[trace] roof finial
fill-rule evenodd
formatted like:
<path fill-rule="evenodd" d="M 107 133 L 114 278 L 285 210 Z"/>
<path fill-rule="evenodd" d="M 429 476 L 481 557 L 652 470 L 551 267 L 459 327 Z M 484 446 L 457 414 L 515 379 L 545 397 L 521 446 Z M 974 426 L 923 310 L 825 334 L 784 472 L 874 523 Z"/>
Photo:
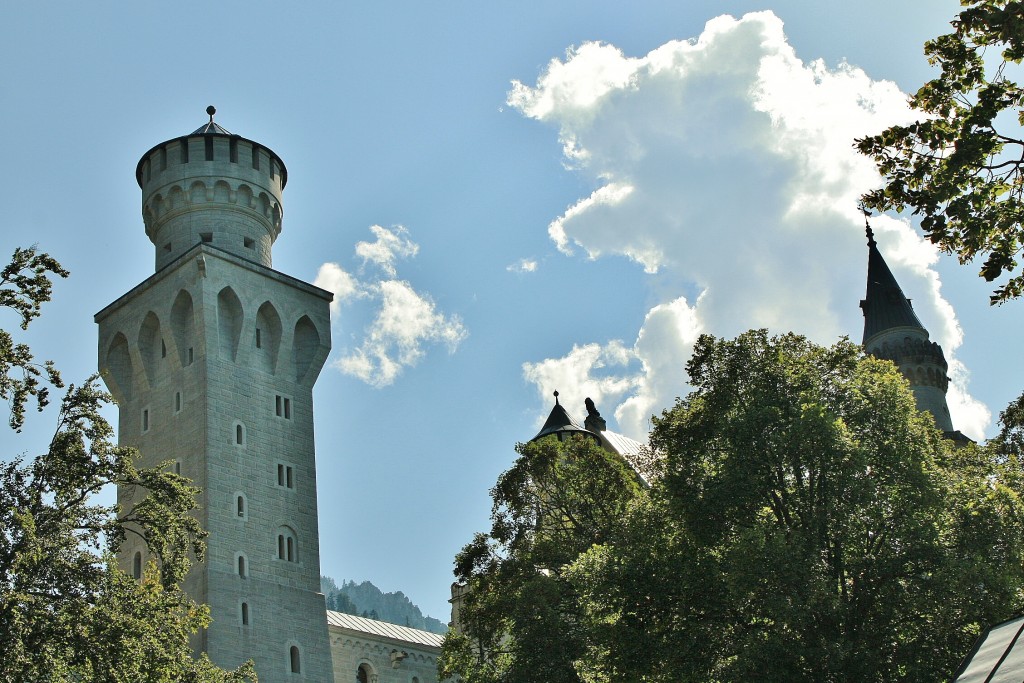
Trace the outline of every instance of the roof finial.
<path fill-rule="evenodd" d="M 559 405 L 558 397 L 559 395 L 559 393 L 556 389 L 554 392 L 554 396 L 556 401 L 556 405 Z"/>
<path fill-rule="evenodd" d="M 214 115 L 216 112 L 215 106 L 211 105 L 206 108 L 206 112 L 209 116 L 211 125 L 213 123 Z"/>
<path fill-rule="evenodd" d="M 870 214 L 868 210 L 862 206 L 861 209 L 864 214 L 865 220 L 865 225 L 866 235 L 868 239 L 868 247 L 873 247 L 877 245 L 874 239 L 873 232 L 869 224 L 868 219 Z"/>

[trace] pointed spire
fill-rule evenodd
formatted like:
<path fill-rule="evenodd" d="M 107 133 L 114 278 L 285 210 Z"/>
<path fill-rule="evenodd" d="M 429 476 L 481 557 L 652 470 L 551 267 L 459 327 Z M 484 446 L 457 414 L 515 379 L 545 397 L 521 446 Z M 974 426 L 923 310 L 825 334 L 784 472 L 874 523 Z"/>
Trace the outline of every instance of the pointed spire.
<path fill-rule="evenodd" d="M 909 299 L 904 294 L 877 247 L 872 230 L 865 214 L 865 222 L 869 251 L 866 296 L 860 303 L 865 319 L 864 333 L 862 343 L 867 345 L 870 339 L 879 333 L 889 329 L 900 327 L 910 327 L 925 330 L 913 309 Z"/>
<path fill-rule="evenodd" d="M 594 438 L 597 443 L 601 443 L 600 437 L 580 424 L 568 414 L 558 401 L 559 392 L 555 390 L 554 395 L 556 403 L 540 431 L 529 441 L 535 441 L 550 435 L 554 435 L 561 441 L 569 434 L 584 434 Z"/>

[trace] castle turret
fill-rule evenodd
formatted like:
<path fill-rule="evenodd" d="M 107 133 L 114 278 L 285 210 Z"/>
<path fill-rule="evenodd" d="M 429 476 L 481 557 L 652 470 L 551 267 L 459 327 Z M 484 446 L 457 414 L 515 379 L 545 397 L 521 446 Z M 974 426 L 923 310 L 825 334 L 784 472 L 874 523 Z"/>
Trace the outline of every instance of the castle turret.
<path fill-rule="evenodd" d="M 214 121 L 215 107 L 207 107 L 209 121 L 190 134 L 161 143 L 144 154 L 137 165 L 136 178 L 142 190 L 142 211 L 146 232 L 156 249 L 156 270 L 165 267 L 197 243 L 203 242 L 268 267 L 272 265 L 271 248 L 281 231 L 282 211 L 281 195 L 287 181 L 287 172 L 281 159 L 267 147 L 229 132 Z"/>
<path fill-rule="evenodd" d="M 949 379 L 947 373 L 948 366 L 941 348 L 937 343 L 930 341 L 928 331 L 924 328 L 879 251 L 869 226 L 867 232 L 869 252 L 866 297 L 859 303 L 864 315 L 865 323 L 862 343 L 866 352 L 876 357 L 892 361 L 909 381 L 919 409 L 932 414 L 939 429 L 950 435 L 954 432 L 946 400 Z"/>
<path fill-rule="evenodd" d="M 195 649 L 207 653 L 216 664 L 230 668 L 254 659 L 261 683 L 333 680 L 324 597 L 320 592 L 320 577 L 312 389 L 330 349 L 330 293 L 271 269 L 271 246 L 281 229 L 280 195 L 286 180 L 283 162 L 268 148 L 230 133 L 214 122 L 212 106 L 209 121 L 193 133 L 164 142 L 144 154 L 137 168 L 147 234 L 156 246 L 156 272 L 98 313 L 100 371 L 118 405 L 118 437 L 120 444 L 137 448 L 144 468 L 166 463 L 201 489 L 195 514 L 208 533 L 206 561 L 193 567 L 183 586 L 195 600 L 209 605 L 213 623 L 193 641 Z M 151 556 L 143 538 L 130 534 L 118 553 L 118 566 L 139 578 Z M 117 492 L 122 510 L 130 510 L 146 492 L 127 487 Z"/>

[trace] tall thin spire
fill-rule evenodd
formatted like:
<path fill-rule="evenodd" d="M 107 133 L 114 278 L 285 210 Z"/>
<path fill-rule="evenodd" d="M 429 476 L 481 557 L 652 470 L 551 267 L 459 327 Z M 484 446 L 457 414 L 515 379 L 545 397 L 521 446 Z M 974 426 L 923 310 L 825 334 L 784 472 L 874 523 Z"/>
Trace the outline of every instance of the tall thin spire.
<path fill-rule="evenodd" d="M 872 230 L 865 219 L 869 251 L 866 294 L 860 305 L 863 311 L 865 322 L 862 342 L 866 347 L 872 338 L 880 333 L 893 328 L 904 327 L 925 329 L 914 311 L 910 301 L 903 292 L 877 247 Z"/>
<path fill-rule="evenodd" d="M 865 319 L 863 343 L 866 352 L 878 358 L 892 361 L 907 379 L 914 394 L 918 409 L 932 414 L 938 427 L 950 438 L 961 440 L 967 438 L 954 431 L 946 399 L 949 379 L 947 375 L 948 366 L 941 347 L 929 339 L 929 334 L 920 321 L 879 251 L 865 213 L 865 222 L 869 253 L 866 297 L 860 303 Z"/>

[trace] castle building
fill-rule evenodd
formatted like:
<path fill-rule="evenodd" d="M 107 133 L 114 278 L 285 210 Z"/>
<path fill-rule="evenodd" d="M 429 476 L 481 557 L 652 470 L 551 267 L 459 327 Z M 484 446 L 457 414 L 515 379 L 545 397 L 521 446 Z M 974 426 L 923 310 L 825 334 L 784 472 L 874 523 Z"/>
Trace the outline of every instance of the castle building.
<path fill-rule="evenodd" d="M 878 358 L 892 361 L 909 382 L 919 410 L 929 412 L 934 418 L 936 425 L 951 440 L 962 443 L 971 440 L 953 427 L 946 399 L 949 380 L 947 374 L 948 366 L 941 348 L 936 342 L 930 341 L 928 332 L 921 323 L 913 309 L 911 302 L 904 294 L 880 252 L 871 229 L 866 227 L 869 249 L 866 296 L 860 303 L 864 318 L 864 328 L 862 344 L 866 352 Z"/>
<path fill-rule="evenodd" d="M 195 638 L 194 647 L 220 666 L 232 668 L 252 658 L 262 682 L 333 680 L 325 600 L 321 593 L 313 423 L 312 388 L 330 350 L 330 293 L 271 269 L 271 247 L 281 231 L 283 190 L 288 179 L 284 163 L 270 148 L 231 133 L 213 121 L 213 107 L 208 122 L 190 134 L 158 144 L 143 155 L 136 169 L 146 233 L 155 248 L 155 273 L 95 315 L 99 328 L 99 367 L 119 406 L 119 443 L 137 448 L 145 468 L 166 463 L 201 487 L 196 514 L 208 533 L 206 561 L 193 567 L 183 586 L 194 599 L 209 606 L 213 623 Z M 130 534 L 117 557 L 121 569 L 140 577 L 149 558 L 144 540 Z M 143 490 L 119 489 L 118 503 L 127 511 L 146 494 Z"/>
<path fill-rule="evenodd" d="M 209 606 L 213 623 L 193 640 L 194 651 L 207 653 L 215 664 L 229 669 L 253 659 L 260 682 L 435 683 L 441 635 L 326 610 L 321 590 L 313 425 L 312 389 L 330 351 L 330 293 L 272 269 L 272 247 L 282 228 L 282 199 L 288 173 L 281 159 L 266 146 L 233 134 L 214 122 L 215 108 L 208 107 L 209 121 L 190 134 L 164 142 L 147 151 L 137 165 L 146 234 L 155 246 L 155 273 L 99 312 L 99 369 L 119 408 L 119 443 L 137 448 L 143 468 L 166 464 L 201 488 L 196 516 L 208 532 L 206 561 L 193 567 L 182 586 L 193 599 Z M 117 556 L 120 568 L 140 579 L 149 559 L 144 539 L 130 534 Z M 119 489 L 117 502 L 127 511 L 145 496 L 144 490 Z"/>

